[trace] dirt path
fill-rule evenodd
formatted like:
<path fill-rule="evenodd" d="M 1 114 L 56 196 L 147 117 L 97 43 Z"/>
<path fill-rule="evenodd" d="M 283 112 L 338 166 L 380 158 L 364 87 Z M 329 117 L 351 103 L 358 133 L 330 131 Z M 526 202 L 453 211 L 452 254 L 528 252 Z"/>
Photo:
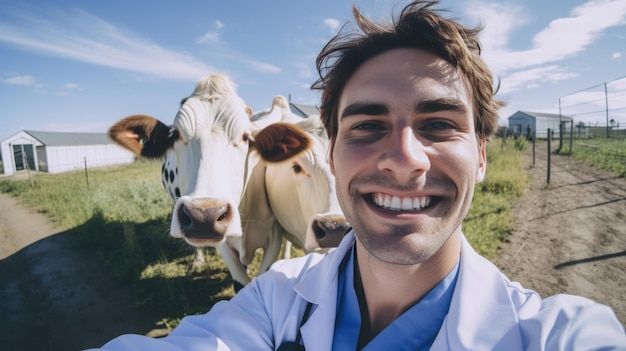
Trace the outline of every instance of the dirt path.
<path fill-rule="evenodd" d="M 50 224 L 45 216 L 31 211 L 21 205 L 9 195 L 0 193 L 0 317 L 0 338 L 3 350 L 36 350 L 73 351 L 99 346 L 117 335 L 130 332 L 146 334 L 152 332 L 155 327 L 155 321 L 135 311 L 131 303 L 131 291 L 114 283 L 107 278 L 96 258 L 85 253 L 71 249 L 67 233 L 58 231 Z"/>
<path fill-rule="evenodd" d="M 535 166 L 532 167 L 532 152 L 528 152 L 526 160 L 531 172 L 533 180 L 531 187 L 513 208 L 517 218 L 516 227 L 495 263 L 513 280 L 519 281 L 525 287 L 534 289 L 544 297 L 560 293 L 581 295 L 612 307 L 624 326 L 626 322 L 626 236 L 626 179 L 590 167 L 584 163 L 565 156 L 551 155 L 550 183 L 547 185 L 547 144 L 538 144 L 535 156 Z"/>
<path fill-rule="evenodd" d="M 545 296 L 562 293 L 582 295 L 613 307 L 623 324 L 626 319 L 626 179 L 595 170 L 568 157 L 552 155 L 551 184 L 546 188 L 546 147 L 537 149 L 535 166 L 530 168 L 533 178 L 531 187 L 515 206 L 514 211 L 518 218 L 516 227 L 495 263 L 513 279 Z M 97 346 L 122 333 L 159 334 L 155 320 L 133 310 L 130 291 L 125 287 L 119 286 L 107 279 L 96 258 L 70 248 L 68 235 L 53 228 L 43 215 L 30 212 L 9 195 L 0 193 L 0 330 L 3 350 L 78 350 Z M 527 163 L 532 165 L 532 153 L 528 152 Z"/>

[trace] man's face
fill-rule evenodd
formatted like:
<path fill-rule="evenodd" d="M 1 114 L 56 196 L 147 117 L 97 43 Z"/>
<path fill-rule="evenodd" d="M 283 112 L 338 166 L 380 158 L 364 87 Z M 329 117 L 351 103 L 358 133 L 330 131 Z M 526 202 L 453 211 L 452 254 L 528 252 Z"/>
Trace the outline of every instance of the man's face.
<path fill-rule="evenodd" d="M 477 140 L 469 94 L 463 80 L 453 67 L 433 54 L 418 49 L 395 49 L 369 59 L 351 77 L 342 91 L 338 112 L 338 132 L 331 154 L 331 166 L 336 178 L 336 188 L 341 206 L 359 241 L 369 253 L 378 259 L 388 263 L 411 264 L 421 263 L 434 255 L 452 234 L 461 233 L 461 224 L 470 207 L 475 184 L 483 179 L 486 166 L 485 143 Z"/>

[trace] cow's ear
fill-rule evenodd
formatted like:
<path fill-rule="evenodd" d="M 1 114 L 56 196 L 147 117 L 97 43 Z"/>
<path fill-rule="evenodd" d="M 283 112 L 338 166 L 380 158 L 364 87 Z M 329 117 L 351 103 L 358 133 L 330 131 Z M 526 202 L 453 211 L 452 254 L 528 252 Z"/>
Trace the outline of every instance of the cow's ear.
<path fill-rule="evenodd" d="M 151 158 L 157 158 L 162 157 L 178 138 L 178 133 L 170 133 L 170 128 L 155 118 L 144 115 L 133 115 L 120 120 L 109 129 L 108 134 L 113 141 L 136 154 L 136 155 Z"/>
<path fill-rule="evenodd" d="M 312 141 L 309 135 L 303 130 L 294 124 L 286 123 L 274 123 L 258 131 L 254 132 L 253 137 L 254 141 L 252 145 L 259 153 L 263 159 L 268 162 L 280 162 L 295 156 L 311 147 Z"/>

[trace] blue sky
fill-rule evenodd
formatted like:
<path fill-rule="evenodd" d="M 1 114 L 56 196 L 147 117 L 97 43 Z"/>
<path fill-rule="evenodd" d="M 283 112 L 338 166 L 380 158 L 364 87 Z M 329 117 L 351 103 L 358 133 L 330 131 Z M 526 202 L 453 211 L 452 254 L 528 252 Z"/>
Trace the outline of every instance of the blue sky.
<path fill-rule="evenodd" d="M 0 12 L 0 141 L 22 130 L 89 132 L 105 132 L 115 121 L 132 114 L 150 114 L 168 124 L 172 122 L 181 99 L 189 95 L 200 77 L 216 72 L 226 72 L 237 84 L 239 93 L 255 111 L 269 108 L 274 95 L 290 96 L 293 102 L 318 105 L 319 95 L 308 88 L 317 77 L 314 64 L 316 54 L 350 16 L 351 1 L 331 0 L 301 1 L 266 1 L 216 0 L 154 1 L 3 0 Z M 481 37 L 484 57 L 501 82 L 498 96 L 509 103 L 501 112 L 501 125 L 506 125 L 506 118 L 518 110 L 559 113 L 559 98 L 565 114 L 573 114 L 577 120 L 605 120 L 604 82 L 607 82 L 611 117 L 626 126 L 626 79 L 617 79 L 626 76 L 626 0 L 579 0 L 557 1 L 529 0 L 442 0 L 441 6 L 451 10 L 451 15 L 471 27 L 481 22 L 486 27 Z M 407 1 L 355 0 L 364 13 L 374 18 L 387 17 L 394 6 L 398 11 Z"/>

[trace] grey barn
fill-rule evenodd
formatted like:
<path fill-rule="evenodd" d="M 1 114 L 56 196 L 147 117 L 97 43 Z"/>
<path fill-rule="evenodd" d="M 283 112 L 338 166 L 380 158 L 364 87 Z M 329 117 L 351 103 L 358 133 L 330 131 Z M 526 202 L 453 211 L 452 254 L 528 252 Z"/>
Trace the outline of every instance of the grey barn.
<path fill-rule="evenodd" d="M 567 127 L 574 120 L 570 117 L 557 114 L 542 113 L 525 111 L 518 111 L 508 118 L 508 124 L 509 128 L 515 136 L 524 136 L 530 139 L 535 134 L 537 139 L 547 139 L 547 130 L 550 129 L 553 131 L 553 138 L 558 138 L 560 131 L 560 124 L 565 123 Z"/>

